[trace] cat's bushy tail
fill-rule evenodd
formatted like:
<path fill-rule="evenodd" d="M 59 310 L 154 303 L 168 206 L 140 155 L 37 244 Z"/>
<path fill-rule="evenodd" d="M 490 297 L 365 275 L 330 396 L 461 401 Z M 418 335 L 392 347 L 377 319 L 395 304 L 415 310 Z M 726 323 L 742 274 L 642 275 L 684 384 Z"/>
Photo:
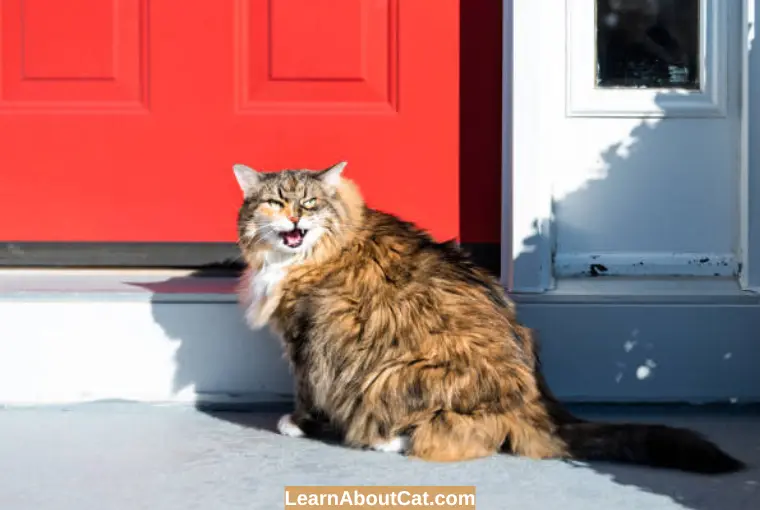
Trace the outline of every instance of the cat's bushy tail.
<path fill-rule="evenodd" d="M 540 362 L 537 358 L 539 388 L 548 411 L 556 427 L 557 433 L 567 446 L 570 456 L 577 460 L 591 460 L 620 462 L 706 474 L 724 474 L 741 471 L 747 467 L 743 462 L 731 456 L 700 433 L 687 429 L 657 424 L 623 423 L 611 423 L 588 421 L 575 416 L 561 404 L 553 394 L 540 370 Z"/>
<path fill-rule="evenodd" d="M 620 462 L 706 474 L 726 474 L 741 471 L 747 467 L 745 463 L 731 456 L 700 433 L 688 429 L 656 424 L 626 423 L 608 423 L 585 420 L 574 415 L 560 403 L 548 385 L 542 371 L 537 340 L 531 333 L 523 330 L 522 335 L 531 334 L 537 380 L 540 394 L 559 435 L 565 444 L 571 457 L 577 460 L 604 461 Z"/>
<path fill-rule="evenodd" d="M 589 422 L 576 419 L 569 423 L 558 424 L 558 434 L 566 444 L 572 457 L 579 460 L 596 460 L 624 462 L 662 468 L 667 468 L 705 474 L 724 474 L 743 470 L 746 466 L 743 462 L 732 457 L 702 435 L 692 430 L 661 425 L 625 423 L 609 423 Z"/>

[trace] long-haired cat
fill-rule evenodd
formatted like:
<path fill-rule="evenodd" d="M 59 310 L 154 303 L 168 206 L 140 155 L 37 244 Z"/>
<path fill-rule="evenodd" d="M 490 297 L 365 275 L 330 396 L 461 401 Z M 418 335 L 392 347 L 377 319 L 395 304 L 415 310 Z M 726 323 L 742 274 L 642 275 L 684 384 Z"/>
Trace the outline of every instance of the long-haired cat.
<path fill-rule="evenodd" d="M 695 432 L 659 425 L 593 423 L 575 417 L 559 405 L 542 379 L 532 332 L 518 323 L 514 309 L 497 280 L 474 266 L 455 243 L 438 243 L 415 225 L 366 206 L 356 185 L 342 175 L 345 162 L 323 170 L 288 170 L 261 173 L 239 164 L 233 168 L 244 197 L 238 218 L 239 244 L 248 266 L 239 288 L 247 322 L 253 328 L 268 326 L 280 336 L 297 384 L 295 412 L 282 417 L 277 428 L 289 436 L 308 436 L 328 424 L 339 432 L 348 446 L 403 453 L 427 460 L 452 461 L 477 458 L 503 451 L 534 458 L 597 459 L 624 461 L 708 473 L 739 471 L 744 465 Z"/>

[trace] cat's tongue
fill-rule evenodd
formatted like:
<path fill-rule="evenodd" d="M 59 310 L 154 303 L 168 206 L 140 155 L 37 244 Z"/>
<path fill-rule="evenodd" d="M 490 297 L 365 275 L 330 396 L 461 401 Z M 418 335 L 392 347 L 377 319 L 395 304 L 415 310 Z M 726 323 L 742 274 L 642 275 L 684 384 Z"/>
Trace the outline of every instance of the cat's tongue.
<path fill-rule="evenodd" d="M 288 247 L 292 247 L 294 248 L 299 246 L 303 243 L 304 233 L 299 229 L 294 229 L 294 230 L 281 233 L 284 242 Z"/>

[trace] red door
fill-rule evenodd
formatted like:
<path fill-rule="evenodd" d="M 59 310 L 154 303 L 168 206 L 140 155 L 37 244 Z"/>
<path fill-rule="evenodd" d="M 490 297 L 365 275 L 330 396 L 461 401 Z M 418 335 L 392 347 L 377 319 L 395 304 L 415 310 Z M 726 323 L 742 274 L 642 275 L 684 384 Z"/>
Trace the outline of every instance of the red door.
<path fill-rule="evenodd" d="M 349 163 L 345 173 L 358 181 L 371 205 L 392 211 L 423 225 L 439 238 L 458 237 L 459 1 L 453 0 L 35 0 L 0 0 L 0 241 L 185 242 L 222 242 L 235 240 L 235 213 L 241 198 L 231 168 L 237 161 L 265 171 L 286 167 L 324 167 L 345 158 Z"/>

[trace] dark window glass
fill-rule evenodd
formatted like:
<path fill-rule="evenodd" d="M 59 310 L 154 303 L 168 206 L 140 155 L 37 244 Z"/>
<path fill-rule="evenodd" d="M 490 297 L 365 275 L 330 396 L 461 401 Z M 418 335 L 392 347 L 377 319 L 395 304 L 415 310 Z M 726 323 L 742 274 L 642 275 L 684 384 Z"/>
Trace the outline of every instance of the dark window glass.
<path fill-rule="evenodd" d="M 655 88 L 675 88 L 698 89 L 700 84 L 699 67 L 700 0 L 596 0 L 597 87 Z"/>

